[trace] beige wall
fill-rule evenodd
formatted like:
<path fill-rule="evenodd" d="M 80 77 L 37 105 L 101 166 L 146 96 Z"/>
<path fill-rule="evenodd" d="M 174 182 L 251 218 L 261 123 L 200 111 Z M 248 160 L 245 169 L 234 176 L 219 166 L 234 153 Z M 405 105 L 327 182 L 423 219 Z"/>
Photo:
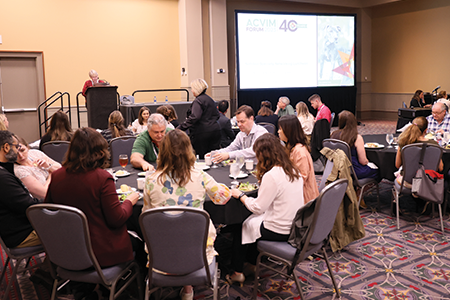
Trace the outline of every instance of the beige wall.
<path fill-rule="evenodd" d="M 68 91 L 74 99 L 81 89 L 90 69 L 96 69 L 100 76 L 119 88 L 119 94 L 129 94 L 138 89 L 167 88 L 180 88 L 180 61 L 178 23 L 178 0 L 172 0 L 58 0 L 22 0 L 20 1 L 2 1 L 0 11 L 0 34 L 4 42 L 0 45 L 0 51 L 12 50 L 17 51 L 43 51 L 47 97 L 57 91 Z"/>

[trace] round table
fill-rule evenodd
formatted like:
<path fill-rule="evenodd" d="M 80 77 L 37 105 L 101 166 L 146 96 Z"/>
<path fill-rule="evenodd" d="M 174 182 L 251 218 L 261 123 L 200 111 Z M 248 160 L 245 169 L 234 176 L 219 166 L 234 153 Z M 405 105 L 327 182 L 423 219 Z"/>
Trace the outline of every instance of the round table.
<path fill-rule="evenodd" d="M 215 205 L 206 194 L 206 198 L 204 204 L 204 208 L 209 214 L 214 224 L 225 224 L 223 225 L 240 224 L 252 213 L 237 199 L 232 197 L 225 205 Z M 229 166 L 225 167 L 219 164 L 218 168 L 211 168 L 205 172 L 212 176 L 218 183 L 223 183 L 229 187 L 233 179 L 229 177 Z M 142 170 L 133 168 L 130 163 L 125 169 L 131 174 L 128 176 L 117 178 L 116 187 L 118 190 L 122 184 L 126 184 L 131 187 L 137 188 L 138 173 L 142 172 Z M 140 199 L 133 209 L 133 215 L 128 224 L 129 229 L 131 228 L 140 234 L 140 227 L 138 232 L 136 227 L 139 227 L 138 222 L 139 216 L 142 210 L 144 200 Z M 250 174 L 247 178 L 237 179 L 240 182 L 244 182 L 257 183 L 257 178 Z M 245 193 L 249 196 L 257 197 L 257 190 Z M 115 171 L 113 172 L 123 169 L 120 167 L 111 168 Z"/>

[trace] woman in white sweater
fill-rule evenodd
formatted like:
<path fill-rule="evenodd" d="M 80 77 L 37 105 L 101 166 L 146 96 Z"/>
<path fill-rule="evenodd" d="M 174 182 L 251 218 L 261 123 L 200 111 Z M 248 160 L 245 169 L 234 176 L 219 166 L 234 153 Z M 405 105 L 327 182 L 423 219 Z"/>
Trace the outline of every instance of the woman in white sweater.
<path fill-rule="evenodd" d="M 257 239 L 280 241 L 288 241 L 292 222 L 298 209 L 304 205 L 303 196 L 303 179 L 298 169 L 294 166 L 278 138 L 272 134 L 266 133 L 256 140 L 253 147 L 258 163 L 256 167 L 257 177 L 260 182 L 260 186 L 257 198 L 249 197 L 235 189 L 231 191 L 233 197 L 238 198 L 253 214 L 242 223 L 242 230 L 234 230 L 233 245 L 232 267 L 235 272 L 227 278 L 230 283 L 235 282 L 243 283 L 245 279 L 243 272 L 244 261 L 248 251 L 253 254 L 256 250 L 256 243 Z M 254 264 L 257 258 L 253 255 L 250 263 Z"/>

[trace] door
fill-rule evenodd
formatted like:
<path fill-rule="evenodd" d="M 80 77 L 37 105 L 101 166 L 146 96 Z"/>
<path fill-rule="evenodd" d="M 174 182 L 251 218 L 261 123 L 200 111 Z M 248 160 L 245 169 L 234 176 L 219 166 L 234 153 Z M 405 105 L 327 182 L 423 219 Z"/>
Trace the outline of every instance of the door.
<path fill-rule="evenodd" d="M 2 109 L 9 121 L 9 130 L 17 135 L 22 137 L 28 142 L 32 142 L 39 139 L 39 126 L 37 110 L 38 105 L 45 100 L 42 59 L 42 53 L 22 53 L 0 52 L 0 98 Z"/>

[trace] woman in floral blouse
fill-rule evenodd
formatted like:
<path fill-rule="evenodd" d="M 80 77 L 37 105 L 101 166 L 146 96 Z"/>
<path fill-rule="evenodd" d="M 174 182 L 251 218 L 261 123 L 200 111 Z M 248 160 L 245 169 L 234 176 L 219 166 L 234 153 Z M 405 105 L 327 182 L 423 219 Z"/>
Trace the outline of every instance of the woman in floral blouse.
<path fill-rule="evenodd" d="M 176 129 L 167 133 L 161 143 L 156 172 L 146 178 L 144 193 L 144 202 L 143 211 L 156 207 L 169 206 L 188 206 L 203 209 L 206 193 L 215 204 L 224 204 L 230 199 L 231 195 L 230 191 L 225 185 L 217 183 L 211 176 L 201 170 L 194 169 L 195 159 L 194 152 L 189 138 L 183 131 Z M 207 244 L 207 256 L 210 263 L 216 253 L 213 247 L 216 234 L 215 228 L 211 221 L 209 232 L 209 236 Z M 193 291 L 191 286 L 185 286 L 182 295 L 182 299 L 193 299 Z"/>

